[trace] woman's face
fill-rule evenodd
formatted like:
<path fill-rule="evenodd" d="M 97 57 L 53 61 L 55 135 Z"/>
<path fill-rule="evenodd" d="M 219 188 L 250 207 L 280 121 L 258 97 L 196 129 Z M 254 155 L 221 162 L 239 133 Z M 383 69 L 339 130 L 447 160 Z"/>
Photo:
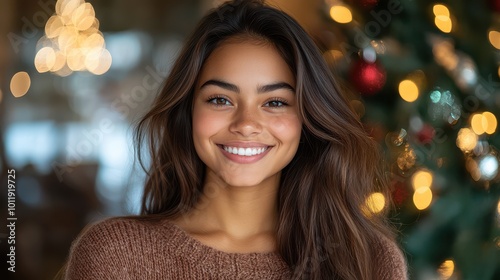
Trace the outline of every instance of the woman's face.
<path fill-rule="evenodd" d="M 197 154 L 206 165 L 208 179 L 220 180 L 231 186 L 253 186 L 261 184 L 275 184 L 279 182 L 281 170 L 293 159 L 299 144 L 302 124 L 299 118 L 295 92 L 295 79 L 287 64 L 273 46 L 261 42 L 251 41 L 235 41 L 230 39 L 215 49 L 205 62 L 196 85 L 193 103 L 193 140 Z"/>

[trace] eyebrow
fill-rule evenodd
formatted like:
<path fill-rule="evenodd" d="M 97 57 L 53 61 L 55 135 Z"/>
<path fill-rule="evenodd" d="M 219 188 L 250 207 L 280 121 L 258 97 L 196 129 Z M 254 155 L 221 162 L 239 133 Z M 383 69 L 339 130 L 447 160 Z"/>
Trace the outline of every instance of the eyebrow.
<path fill-rule="evenodd" d="M 289 90 L 294 93 L 295 93 L 295 89 L 289 84 L 285 82 L 277 82 L 275 83 L 259 86 L 257 90 L 258 93 L 266 93 L 281 89 L 284 89 Z M 211 85 L 219 87 L 236 93 L 240 93 L 240 91 L 239 87 L 233 84 L 219 80 L 215 79 L 212 79 L 207 81 L 200 86 L 200 90 L 207 86 Z"/>

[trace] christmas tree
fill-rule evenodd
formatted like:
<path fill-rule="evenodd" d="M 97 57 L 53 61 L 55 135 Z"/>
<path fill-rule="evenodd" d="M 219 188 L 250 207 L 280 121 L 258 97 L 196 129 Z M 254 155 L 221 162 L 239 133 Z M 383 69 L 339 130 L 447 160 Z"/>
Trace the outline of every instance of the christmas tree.
<path fill-rule="evenodd" d="M 476 1 L 354 0 L 350 1 L 326 0 L 323 11 L 325 27 L 318 39 L 325 48 L 325 57 L 334 71 L 341 75 L 353 93 L 351 104 L 360 116 L 368 131 L 384 147 L 390 173 L 393 205 L 389 215 L 399 230 L 399 240 L 408 260 L 411 279 L 500 279 L 500 218 L 499 157 L 500 140 L 497 131 L 497 117 L 500 112 L 500 1 Z M 373 195 L 372 202 L 384 204 L 384 199 Z M 376 212 L 380 207 L 370 207 Z"/>

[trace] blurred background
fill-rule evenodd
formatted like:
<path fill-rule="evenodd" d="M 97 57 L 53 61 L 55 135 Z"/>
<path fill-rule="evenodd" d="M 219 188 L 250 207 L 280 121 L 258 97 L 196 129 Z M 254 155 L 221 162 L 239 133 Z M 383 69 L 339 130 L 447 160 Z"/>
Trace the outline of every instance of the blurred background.
<path fill-rule="evenodd" d="M 500 0 L 418 1 L 412 0 L 276 0 L 269 2 L 294 16 L 314 38 L 335 75 L 350 94 L 351 103 L 370 133 L 384 148 L 391 179 L 392 198 L 374 192 L 365 202 L 371 215 L 389 206 L 391 219 L 399 230 L 398 239 L 408 259 L 411 279 L 500 279 L 500 201 L 497 121 L 500 111 Z M 8 225 L 8 218 L 16 217 L 16 273 L 6 271 L 10 264 L 3 262 L 8 279 L 53 279 L 65 262 L 71 243 L 86 224 L 111 216 L 139 213 L 144 173 L 134 161 L 132 134 L 134 125 L 147 108 L 169 70 L 185 38 L 206 11 L 222 2 L 210 0 L 165 1 L 155 0 L 2 0 L 0 4 L 0 168 L 1 172 L 0 217 Z M 9 228 L 2 227 L 0 238 L 3 260 L 9 253 Z M 15 173 L 15 201 L 9 197 L 9 174 Z"/>

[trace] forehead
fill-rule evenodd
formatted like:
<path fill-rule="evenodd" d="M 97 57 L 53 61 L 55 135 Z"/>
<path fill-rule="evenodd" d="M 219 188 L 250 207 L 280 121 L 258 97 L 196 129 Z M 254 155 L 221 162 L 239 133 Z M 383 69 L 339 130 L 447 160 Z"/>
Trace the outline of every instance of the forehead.
<path fill-rule="evenodd" d="M 209 79 L 217 78 L 221 79 L 238 81 L 243 79 L 264 82 L 280 80 L 290 83 L 294 83 L 294 76 L 288 65 L 274 45 L 264 40 L 260 40 L 255 38 L 231 38 L 222 42 L 210 55 L 205 62 L 200 73 L 198 82 Z"/>

